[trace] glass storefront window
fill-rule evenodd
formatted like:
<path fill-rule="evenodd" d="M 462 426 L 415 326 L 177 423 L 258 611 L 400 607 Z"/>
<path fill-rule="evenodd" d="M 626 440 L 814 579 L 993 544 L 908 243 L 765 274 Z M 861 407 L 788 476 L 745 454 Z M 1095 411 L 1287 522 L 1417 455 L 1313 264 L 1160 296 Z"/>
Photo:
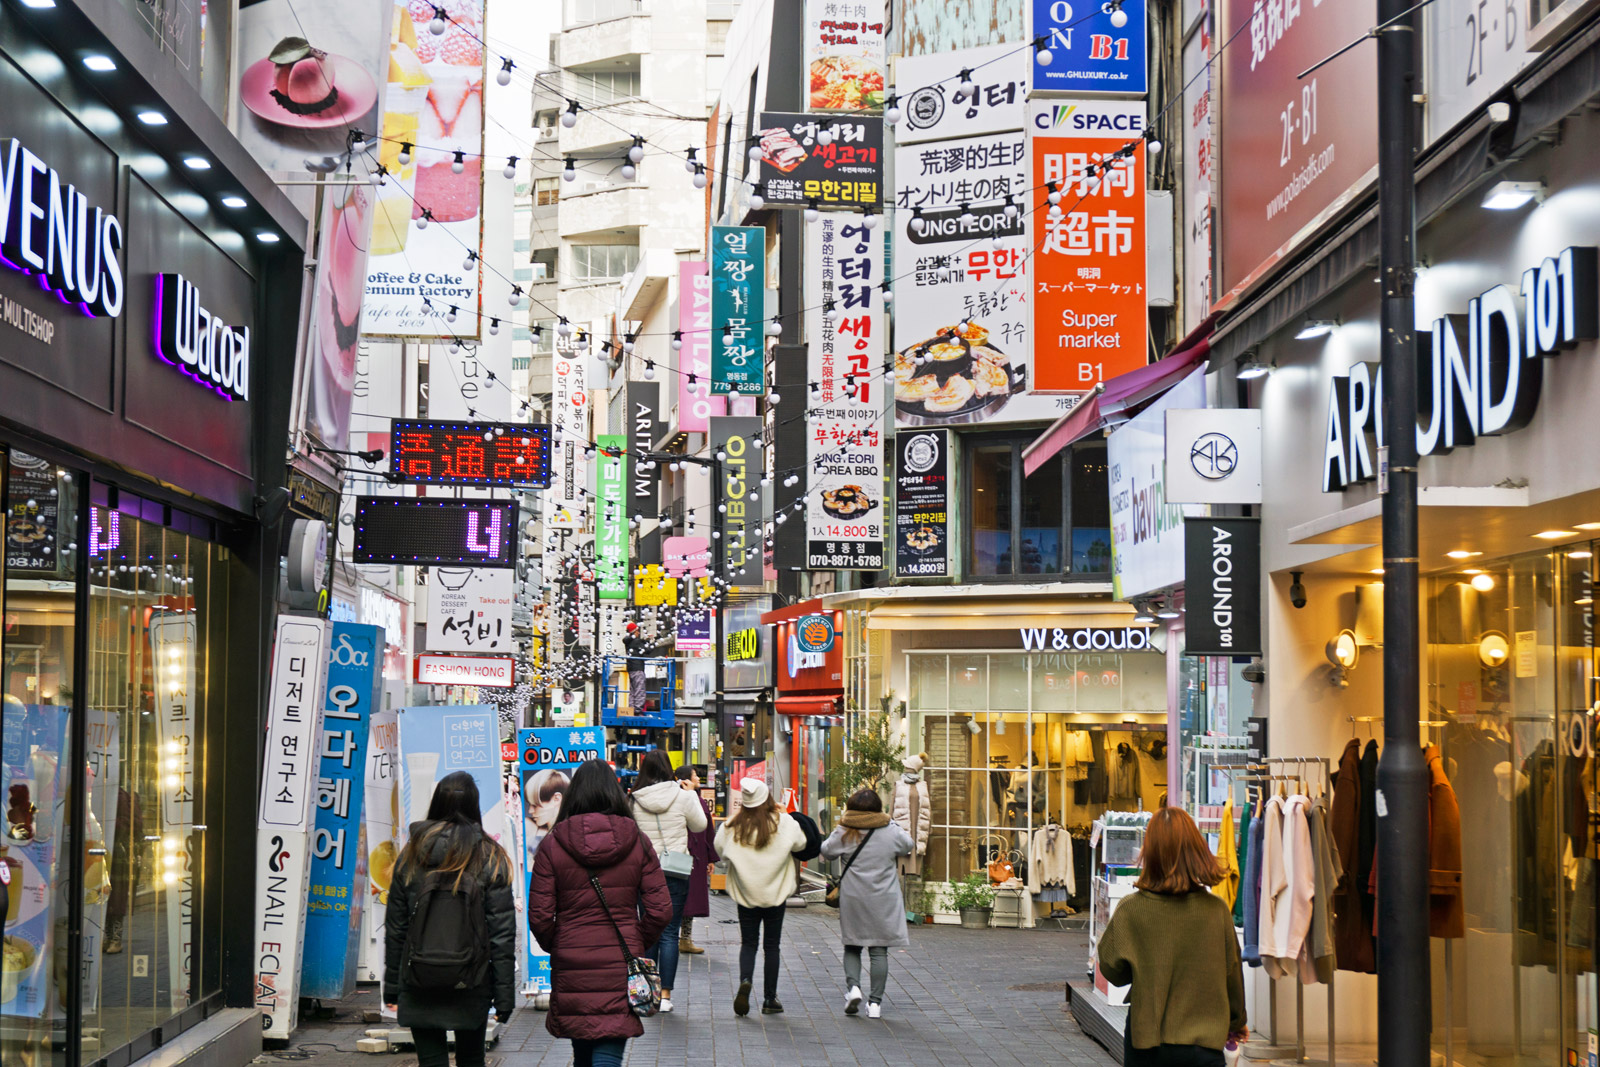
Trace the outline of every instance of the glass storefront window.
<path fill-rule="evenodd" d="M 977 575 L 1012 574 L 1011 522 L 1012 518 L 1012 445 L 976 447 L 971 454 L 971 504 L 972 572 Z"/>

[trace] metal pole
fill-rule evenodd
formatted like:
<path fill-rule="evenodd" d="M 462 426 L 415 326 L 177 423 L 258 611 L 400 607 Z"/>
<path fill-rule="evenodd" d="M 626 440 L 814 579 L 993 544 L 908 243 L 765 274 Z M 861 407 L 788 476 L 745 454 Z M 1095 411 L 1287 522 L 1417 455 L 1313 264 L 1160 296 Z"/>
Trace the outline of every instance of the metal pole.
<path fill-rule="evenodd" d="M 725 696 L 725 655 L 723 625 L 723 604 L 720 600 L 713 609 L 712 632 L 714 663 L 714 711 L 718 732 L 724 730 Z M 712 491 L 711 495 L 713 532 L 721 531 L 724 524 L 719 517 L 725 513 L 717 510 L 716 504 L 725 503 L 722 463 L 716 459 L 714 447 L 708 461 L 711 467 Z M 717 589 L 726 599 L 727 547 L 720 538 L 708 534 L 708 543 L 712 546 L 711 563 L 714 575 L 721 580 L 717 584 Z M 725 743 L 724 772 L 725 777 L 732 764 L 732 754 Z M 728 789 L 736 788 L 735 783 L 728 782 Z"/>
<path fill-rule="evenodd" d="M 1378 771 L 1377 808 L 1377 864 L 1381 883 L 1377 894 L 1378 1062 L 1385 1067 L 1423 1067 L 1429 1062 L 1431 1001 L 1428 889 L 1427 770 L 1419 744 L 1419 639 L 1417 450 L 1416 446 L 1417 388 L 1414 288 L 1415 270 L 1415 35 L 1406 0 L 1379 0 L 1378 80 L 1381 343 L 1387 476 L 1382 506 L 1386 630 L 1384 652 L 1384 748 Z"/>

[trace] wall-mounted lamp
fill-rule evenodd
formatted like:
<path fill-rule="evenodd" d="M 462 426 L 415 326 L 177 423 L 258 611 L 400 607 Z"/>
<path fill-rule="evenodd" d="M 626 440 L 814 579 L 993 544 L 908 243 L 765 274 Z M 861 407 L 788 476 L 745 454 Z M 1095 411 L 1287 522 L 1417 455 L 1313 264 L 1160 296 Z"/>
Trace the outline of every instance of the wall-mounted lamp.
<path fill-rule="evenodd" d="M 1240 363 L 1236 376 L 1240 380 L 1250 380 L 1266 376 L 1275 369 L 1274 361 L 1249 360 Z"/>
<path fill-rule="evenodd" d="M 1484 209 L 1500 211 L 1516 210 L 1532 202 L 1541 202 L 1545 197 L 1545 184 L 1541 181 L 1500 181 L 1491 186 L 1487 191 L 1481 205 Z"/>
<path fill-rule="evenodd" d="M 1484 667 L 1497 668 L 1503 666 L 1509 658 L 1510 646 L 1506 635 L 1499 631 L 1486 631 L 1480 636 L 1477 649 L 1480 662 Z"/>
<path fill-rule="evenodd" d="M 1346 629 L 1338 632 L 1325 646 L 1325 655 L 1333 669 L 1330 673 L 1330 684 L 1338 688 L 1345 688 L 1349 685 L 1346 674 L 1357 665 L 1359 658 L 1359 646 L 1354 631 Z"/>
<path fill-rule="evenodd" d="M 1339 324 L 1339 319 L 1307 319 L 1295 335 L 1295 340 L 1310 340 L 1325 336 L 1333 331 Z"/>

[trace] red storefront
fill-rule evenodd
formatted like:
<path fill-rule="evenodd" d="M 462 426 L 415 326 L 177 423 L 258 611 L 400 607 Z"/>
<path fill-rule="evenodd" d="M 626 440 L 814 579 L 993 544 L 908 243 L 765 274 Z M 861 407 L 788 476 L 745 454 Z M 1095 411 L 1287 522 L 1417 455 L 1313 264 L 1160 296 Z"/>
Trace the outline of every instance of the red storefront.
<path fill-rule="evenodd" d="M 824 610 L 818 599 L 762 614 L 761 623 L 774 626 L 776 708 L 780 743 L 787 740 L 789 772 L 796 808 L 813 816 L 827 833 L 835 819 L 826 782 L 827 769 L 841 756 L 844 742 L 843 694 L 844 656 L 842 628 L 843 612 Z M 818 637 L 826 637 L 825 651 L 806 651 L 801 637 L 802 627 L 815 648 Z"/>

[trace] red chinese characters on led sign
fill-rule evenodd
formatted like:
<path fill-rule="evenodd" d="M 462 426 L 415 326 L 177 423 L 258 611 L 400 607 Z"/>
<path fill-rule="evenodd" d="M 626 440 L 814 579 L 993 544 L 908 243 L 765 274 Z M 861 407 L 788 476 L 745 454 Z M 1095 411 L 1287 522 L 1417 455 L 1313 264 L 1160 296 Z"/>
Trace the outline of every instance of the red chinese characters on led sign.
<path fill-rule="evenodd" d="M 393 420 L 391 427 L 391 472 L 404 482 L 481 486 L 533 485 L 545 488 L 549 486 L 550 431 L 548 426 L 465 422 L 440 422 L 416 420 Z"/>

